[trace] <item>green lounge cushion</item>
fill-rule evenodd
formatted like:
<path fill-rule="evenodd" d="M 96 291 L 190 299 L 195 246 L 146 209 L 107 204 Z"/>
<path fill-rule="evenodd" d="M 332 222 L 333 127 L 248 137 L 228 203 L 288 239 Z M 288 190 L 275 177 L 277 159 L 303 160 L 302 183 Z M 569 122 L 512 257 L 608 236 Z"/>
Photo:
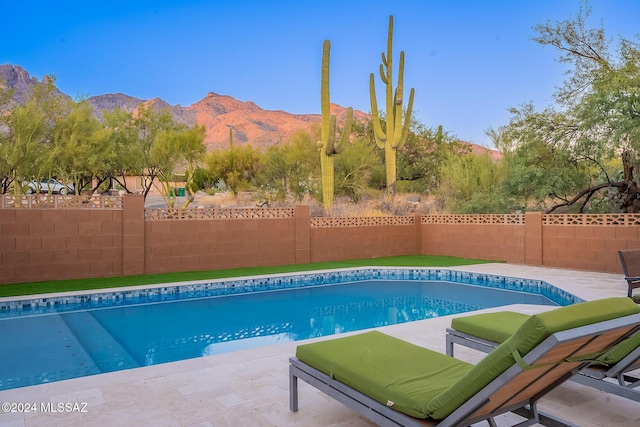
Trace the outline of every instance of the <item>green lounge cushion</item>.
<path fill-rule="evenodd" d="M 488 313 L 457 317 L 453 319 L 451 323 L 452 328 L 460 332 L 497 343 L 501 343 L 505 341 L 515 333 L 530 316 L 525 314 L 508 311 Z"/>
<path fill-rule="evenodd" d="M 427 408 L 428 416 L 435 419 L 443 419 L 496 378 L 503 372 L 515 363 L 512 353 L 516 349 L 522 357 L 529 352 L 553 333 L 634 314 L 640 312 L 640 308 L 630 299 L 625 297 L 596 300 L 567 306 L 530 316 L 514 334 L 480 361 L 477 365 L 455 384 L 428 403 Z"/>
<path fill-rule="evenodd" d="M 507 311 L 502 312 L 486 313 L 455 318 L 451 322 L 452 328 L 460 332 L 494 342 L 501 343 L 507 340 L 530 316 L 525 314 Z M 631 352 L 640 346 L 640 332 L 622 341 L 596 360 L 607 366 L 613 366 L 625 357 Z"/>
<path fill-rule="evenodd" d="M 426 418 L 426 404 L 434 397 L 442 393 L 472 369 L 473 365 L 387 335 L 377 331 L 373 331 L 357 335 L 297 346 L 296 358 L 373 399 L 398 411 L 417 418 Z"/>

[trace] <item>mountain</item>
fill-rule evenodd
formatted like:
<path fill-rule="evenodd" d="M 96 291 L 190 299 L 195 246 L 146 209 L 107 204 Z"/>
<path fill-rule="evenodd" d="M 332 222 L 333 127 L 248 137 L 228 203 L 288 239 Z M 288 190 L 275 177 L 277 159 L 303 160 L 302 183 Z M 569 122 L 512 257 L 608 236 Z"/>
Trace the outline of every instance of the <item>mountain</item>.
<path fill-rule="evenodd" d="M 97 96 L 93 96 L 86 99 L 93 107 L 95 111 L 112 111 L 116 108 L 121 108 L 128 111 L 133 111 L 139 105 L 145 101 L 141 99 L 133 97 L 120 93 L 108 94 Z"/>
<path fill-rule="evenodd" d="M 12 100 L 19 103 L 26 101 L 29 92 L 31 87 L 39 82 L 35 77 L 31 77 L 27 71 L 20 67 L 16 67 L 9 65 L 0 65 L 0 87 L 4 89 L 8 87 L 15 90 Z"/>
<path fill-rule="evenodd" d="M 175 121 L 189 125 L 197 123 L 206 127 L 205 143 L 209 149 L 224 148 L 228 147 L 229 141 L 229 128 L 233 131 L 234 144 L 249 144 L 262 149 L 286 139 L 295 131 L 301 129 L 308 129 L 312 124 L 320 122 L 321 118 L 320 114 L 294 114 L 279 110 L 264 110 L 252 101 L 243 102 L 227 95 L 220 95 L 210 91 L 205 98 L 187 107 L 173 106 L 158 98 L 143 102 L 148 106 L 155 109 L 167 108 L 171 111 Z M 331 104 L 331 113 L 336 115 L 338 120 L 344 120 L 346 109 L 336 104 Z M 360 119 L 368 118 L 365 113 L 357 111 L 353 115 Z M 92 102 L 101 102 L 101 97 L 96 97 Z"/>
<path fill-rule="evenodd" d="M 295 131 L 301 129 L 309 129 L 313 124 L 321 122 L 321 114 L 294 114 L 279 110 L 264 110 L 253 102 L 248 101 L 244 102 L 227 95 L 222 95 L 210 92 L 201 100 L 189 106 L 171 105 L 159 98 L 144 100 L 120 93 L 99 95 L 87 98 L 100 118 L 102 111 L 112 111 L 118 107 L 132 112 L 141 105 L 157 109 L 167 108 L 172 114 L 175 121 L 190 126 L 197 123 L 206 126 L 205 144 L 208 150 L 226 148 L 229 143 L 229 128 L 233 130 L 234 144 L 251 144 L 262 149 L 285 140 Z M 28 99 L 32 86 L 41 83 L 21 67 L 16 65 L 0 65 L 0 89 L 5 86 L 15 90 L 12 103 L 21 103 Z M 331 104 L 331 114 L 335 114 L 338 121 L 344 120 L 346 108 L 336 104 Z M 477 153 L 489 151 L 492 158 L 501 158 L 500 153 L 471 143 L 473 152 Z M 354 110 L 354 118 L 367 121 L 369 116 L 363 112 Z"/>
<path fill-rule="evenodd" d="M 240 145 L 249 143 L 262 149 L 286 139 L 297 129 L 308 129 L 311 125 L 320 121 L 320 114 L 294 114 L 279 110 L 265 110 L 252 102 L 243 102 L 226 95 L 221 95 L 210 92 L 205 98 L 189 106 L 171 105 L 159 98 L 144 100 L 120 93 L 92 96 L 87 99 L 99 116 L 101 111 L 113 111 L 116 107 L 131 111 L 143 104 L 154 109 L 168 108 L 175 121 L 191 126 L 197 123 L 206 126 L 205 143 L 208 149 L 225 148 L 229 143 L 229 128 L 233 129 L 234 142 Z M 21 103 L 28 99 L 32 86 L 41 83 L 20 66 L 8 65 L 0 65 L 0 79 L 5 82 L 5 86 L 15 90 L 12 103 Z M 331 111 L 339 121 L 344 118 L 347 109 L 332 103 Z M 354 117 L 362 119 L 368 118 L 365 113 L 354 110 Z"/>
<path fill-rule="evenodd" d="M 0 89 L 8 88 L 15 90 L 9 102 L 10 106 L 24 103 L 30 96 L 32 87 L 37 84 L 47 82 L 49 77 L 44 76 L 42 82 L 39 82 L 36 78 L 31 76 L 26 70 L 19 66 L 7 65 L 0 65 Z M 69 99 L 71 98 L 56 89 L 57 94 Z"/>
<path fill-rule="evenodd" d="M 233 129 L 234 143 L 250 143 L 254 146 L 265 148 L 287 138 L 295 131 L 299 129 L 308 129 L 312 124 L 320 122 L 321 118 L 320 114 L 294 114 L 279 110 L 264 110 L 254 103 L 239 101 L 229 96 L 216 94 L 210 92 L 205 98 L 182 110 L 186 113 L 192 113 L 198 123 L 206 126 L 208 146 L 217 147 L 227 147 L 229 140 L 229 128 Z M 346 114 L 346 109 L 336 104 L 331 104 L 331 113 L 336 115 L 338 121 L 343 120 Z M 355 110 L 354 116 L 361 119 L 366 118 L 366 114 Z"/>
<path fill-rule="evenodd" d="M 482 155 L 488 153 L 491 159 L 495 161 L 503 159 L 503 154 L 499 151 L 492 149 L 476 144 L 472 143 L 468 143 L 471 149 L 471 153 L 478 155 Z"/>

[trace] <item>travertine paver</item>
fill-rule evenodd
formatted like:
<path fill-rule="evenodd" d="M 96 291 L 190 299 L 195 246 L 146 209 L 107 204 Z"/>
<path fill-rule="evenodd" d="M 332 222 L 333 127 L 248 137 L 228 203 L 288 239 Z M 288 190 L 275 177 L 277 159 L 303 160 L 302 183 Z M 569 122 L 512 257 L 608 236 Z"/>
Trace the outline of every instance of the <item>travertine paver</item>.
<path fill-rule="evenodd" d="M 0 402 L 14 402 L 42 404 L 86 402 L 86 412 L 59 413 L 0 413 L 0 426 L 180 426 L 184 427 L 255 426 L 369 426 L 373 425 L 342 405 L 300 381 L 300 411 L 292 414 L 288 408 L 288 358 L 295 353 L 296 342 L 278 345 L 105 374 L 0 392 Z M 640 403 L 635 402 L 569 382 L 541 402 L 541 409 L 585 427 L 640 426 Z M 621 275 L 541 268 L 506 264 L 486 264 L 455 268 L 460 270 L 545 280 L 587 300 L 611 296 L 625 296 L 627 287 Z M 450 316 L 380 328 L 385 332 L 406 340 L 444 353 L 445 329 L 450 324 Z M 483 354 L 461 347 L 456 347 L 456 357 L 472 362 L 479 360 Z M 508 309 L 532 313 L 549 307 L 514 305 Z M 498 419 L 499 426 L 511 420 L 507 415 Z"/>

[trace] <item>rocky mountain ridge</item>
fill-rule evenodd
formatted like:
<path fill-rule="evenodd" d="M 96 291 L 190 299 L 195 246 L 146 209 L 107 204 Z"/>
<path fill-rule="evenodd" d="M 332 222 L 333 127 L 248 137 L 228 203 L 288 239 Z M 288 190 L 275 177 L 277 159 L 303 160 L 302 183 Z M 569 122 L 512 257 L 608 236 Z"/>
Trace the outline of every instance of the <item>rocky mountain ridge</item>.
<path fill-rule="evenodd" d="M 133 112 L 141 104 L 149 105 L 153 108 L 169 108 L 176 122 L 188 125 L 200 124 L 206 127 L 205 143 L 208 150 L 226 148 L 229 143 L 229 128 L 233 129 L 234 144 L 251 144 L 262 149 L 285 140 L 295 131 L 301 129 L 308 129 L 315 123 L 319 123 L 321 119 L 320 114 L 294 114 L 281 110 L 264 110 L 252 101 L 240 101 L 230 96 L 209 92 L 203 99 L 185 107 L 178 105 L 173 106 L 159 98 L 144 100 L 121 93 L 92 96 L 87 99 L 99 116 L 101 111 L 112 111 L 117 107 Z M 0 65 L 0 88 L 8 87 L 15 90 L 12 103 L 23 103 L 28 98 L 32 86 L 41 83 L 23 68 L 17 65 Z M 331 104 L 331 112 L 340 121 L 345 117 L 346 108 L 336 104 Z M 474 152 L 489 151 L 493 158 L 500 154 L 494 150 L 490 150 L 475 144 L 471 144 Z M 368 120 L 368 114 L 355 110 L 353 116 L 357 119 Z M 61 92 L 61 96 L 71 98 Z"/>
<path fill-rule="evenodd" d="M 48 81 L 49 77 L 47 76 L 43 77 L 42 81 L 38 81 L 36 77 L 32 77 L 25 69 L 19 66 L 8 65 L 0 65 L 0 89 L 9 88 L 15 90 L 9 105 L 22 104 L 27 100 L 31 92 L 31 88 L 35 85 Z M 62 92 L 56 91 L 61 95 L 70 99 L 67 95 L 62 94 Z"/>
<path fill-rule="evenodd" d="M 264 110 L 252 101 L 243 102 L 227 95 L 222 95 L 210 92 L 201 100 L 189 106 L 171 105 L 159 98 L 144 100 L 120 93 L 92 96 L 87 99 L 99 116 L 101 111 L 112 111 L 118 107 L 132 112 L 142 104 L 160 109 L 165 107 L 171 112 L 176 122 L 188 125 L 200 124 L 206 127 L 205 143 L 208 150 L 227 147 L 229 143 L 229 128 L 233 129 L 234 142 L 240 145 L 248 143 L 263 149 L 286 139 L 296 130 L 309 128 L 312 124 L 320 121 L 320 114 L 294 114 L 281 110 Z M 28 97 L 33 86 L 40 82 L 19 65 L 0 65 L 0 81 L 4 81 L 3 87 L 8 87 L 14 90 L 12 104 L 23 103 Z M 346 108 L 333 104 L 330 109 L 339 119 L 345 116 Z M 363 119 L 368 117 L 365 113 L 356 110 L 353 115 Z M 61 92 L 61 96 L 69 97 Z"/>

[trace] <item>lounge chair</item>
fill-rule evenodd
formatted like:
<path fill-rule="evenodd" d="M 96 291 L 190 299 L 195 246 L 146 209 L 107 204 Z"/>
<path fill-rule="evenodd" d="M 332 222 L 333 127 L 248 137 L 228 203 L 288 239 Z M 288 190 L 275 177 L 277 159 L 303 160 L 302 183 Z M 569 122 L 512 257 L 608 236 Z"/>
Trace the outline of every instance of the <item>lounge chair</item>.
<path fill-rule="evenodd" d="M 597 359 L 595 363 L 582 367 L 571 380 L 597 389 L 636 401 L 640 402 L 640 379 L 629 373 L 640 368 L 640 331 L 620 343 Z M 452 320 L 451 328 L 447 328 L 446 339 L 446 354 L 454 357 L 454 343 L 488 353 L 508 339 L 530 316 L 523 314 L 506 311 L 504 312 L 486 313 L 459 317 Z"/>
<path fill-rule="evenodd" d="M 628 297 L 632 297 L 633 289 L 640 288 L 640 249 L 633 249 L 629 250 L 623 250 L 617 251 L 628 286 Z"/>
<path fill-rule="evenodd" d="M 514 412 L 527 418 L 522 425 L 541 423 L 547 425 L 571 425 L 536 410 L 538 400 L 591 361 L 640 328 L 640 308 L 628 298 L 612 298 L 568 306 L 531 316 L 517 331 L 476 365 L 397 339 L 376 331 L 298 346 L 295 357 L 290 358 L 290 411 L 298 411 L 298 377 L 378 424 L 385 426 L 433 426 L 468 425 L 484 420 L 495 427 L 494 417 L 507 412 Z"/>

